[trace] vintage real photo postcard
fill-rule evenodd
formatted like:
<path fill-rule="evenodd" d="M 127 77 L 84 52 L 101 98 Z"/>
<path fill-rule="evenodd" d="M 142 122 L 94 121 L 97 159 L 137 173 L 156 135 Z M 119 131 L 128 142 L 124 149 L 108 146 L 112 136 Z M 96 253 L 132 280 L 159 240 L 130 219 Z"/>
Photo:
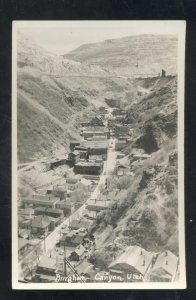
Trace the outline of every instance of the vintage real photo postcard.
<path fill-rule="evenodd" d="M 14 289 L 186 289 L 185 265 L 184 206 L 184 81 L 185 21 L 14 21 L 13 26 L 12 135 L 12 245 L 12 281 Z"/>

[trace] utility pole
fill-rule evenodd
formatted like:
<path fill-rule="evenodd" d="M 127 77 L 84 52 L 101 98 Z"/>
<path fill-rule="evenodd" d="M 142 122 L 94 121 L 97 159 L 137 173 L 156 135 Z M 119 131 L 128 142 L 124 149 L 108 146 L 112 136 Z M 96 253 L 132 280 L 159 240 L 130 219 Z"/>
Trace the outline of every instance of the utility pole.
<path fill-rule="evenodd" d="M 66 249 L 64 244 L 64 275 L 67 276 L 67 272 L 66 259 Z"/>
<path fill-rule="evenodd" d="M 46 244 L 45 240 L 46 234 L 45 236 L 46 232 L 44 230 L 44 251 L 46 254 Z"/>

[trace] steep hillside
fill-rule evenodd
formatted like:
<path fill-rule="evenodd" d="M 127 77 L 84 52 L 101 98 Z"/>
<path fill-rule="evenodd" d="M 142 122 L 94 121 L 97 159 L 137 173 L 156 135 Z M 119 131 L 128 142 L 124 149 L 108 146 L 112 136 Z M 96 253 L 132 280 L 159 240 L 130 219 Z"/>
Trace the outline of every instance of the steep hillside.
<path fill-rule="evenodd" d="M 149 94 L 142 97 L 136 101 L 131 104 L 128 108 L 128 110 L 126 122 L 132 125 L 135 130 L 133 131 L 132 140 L 133 140 L 132 147 L 137 147 L 142 148 L 149 154 L 161 148 L 169 139 L 173 139 L 176 137 L 177 123 L 177 81 L 176 77 L 168 77 L 166 84 L 164 79 L 160 79 L 159 82 L 156 82 L 156 88 L 154 84 L 153 84 Z"/>
<path fill-rule="evenodd" d="M 131 176 L 115 176 L 108 181 L 107 185 L 109 194 L 116 190 L 116 197 L 124 190 L 124 197 L 120 196 L 120 201 L 112 204 L 108 210 L 99 214 L 97 221 L 98 229 L 94 232 L 97 239 L 97 249 L 95 253 L 91 258 L 96 265 L 104 269 L 112 261 L 115 256 L 122 252 L 126 245 L 139 245 L 152 252 L 157 252 L 165 250 L 169 250 L 178 255 L 178 183 L 177 160 L 178 154 L 176 149 L 177 99 L 177 84 L 175 76 L 164 80 L 160 80 L 155 88 L 155 80 L 145 82 L 140 80 L 140 84 L 149 88 L 151 91 L 148 95 L 139 98 L 129 107 L 126 122 L 132 125 L 132 132 L 131 141 L 127 147 L 123 151 L 126 155 L 126 160 L 125 164 L 129 165 L 131 172 Z M 134 154 L 141 152 L 151 154 L 145 160 L 134 157 Z"/>
<path fill-rule="evenodd" d="M 127 93 L 131 88 L 133 84 L 126 79 L 111 77 L 111 72 L 103 70 L 100 66 L 88 66 L 81 63 L 65 59 L 61 56 L 55 55 L 40 47 L 19 33 L 17 48 L 17 81 L 18 93 L 17 97 L 18 105 L 18 158 L 20 162 L 25 162 L 50 153 L 57 143 L 61 147 L 68 148 L 69 140 L 78 138 L 78 132 L 77 128 L 79 119 L 83 113 L 92 112 L 95 108 L 105 102 L 105 98 L 116 97 L 120 99 L 127 98 Z"/>
<path fill-rule="evenodd" d="M 106 40 L 103 42 L 92 44 L 85 44 L 63 56 L 66 58 L 85 63 L 95 66 L 99 66 L 105 69 L 109 69 L 114 71 L 121 75 L 126 74 L 132 75 L 135 74 L 157 74 L 161 72 L 160 68 L 166 69 L 168 74 L 176 73 L 177 68 L 176 64 L 177 46 L 177 38 L 172 35 L 141 35 L 137 36 L 133 36 L 116 39 Z"/>

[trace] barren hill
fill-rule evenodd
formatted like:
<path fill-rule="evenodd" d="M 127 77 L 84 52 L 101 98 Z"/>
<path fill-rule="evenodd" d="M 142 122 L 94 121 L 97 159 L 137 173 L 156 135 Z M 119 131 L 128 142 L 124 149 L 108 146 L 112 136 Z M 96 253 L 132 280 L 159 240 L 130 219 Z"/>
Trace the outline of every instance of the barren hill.
<path fill-rule="evenodd" d="M 18 115 L 18 158 L 20 162 L 25 162 L 47 154 L 58 144 L 61 147 L 68 147 L 70 139 L 75 139 L 79 137 L 77 128 L 79 119 L 82 114 L 95 107 L 105 103 L 105 98 L 117 97 L 121 99 L 127 97 L 127 93 L 132 86 L 132 83 L 123 78 L 112 77 L 113 73 L 105 70 L 98 66 L 90 66 L 77 62 L 66 59 L 61 56 L 51 53 L 39 46 L 20 33 L 18 37 L 17 54 L 17 59 Z"/>
<path fill-rule="evenodd" d="M 137 36 L 133 36 L 115 39 L 107 40 L 97 43 L 83 45 L 74 50 L 69 53 L 64 55 L 64 58 L 66 58 L 85 63 L 89 65 L 97 66 L 117 72 L 119 74 L 152 74 L 156 75 L 161 72 L 160 68 L 166 69 L 168 74 L 176 73 L 177 68 L 176 64 L 177 44 L 177 38 L 172 35 L 141 35 Z"/>

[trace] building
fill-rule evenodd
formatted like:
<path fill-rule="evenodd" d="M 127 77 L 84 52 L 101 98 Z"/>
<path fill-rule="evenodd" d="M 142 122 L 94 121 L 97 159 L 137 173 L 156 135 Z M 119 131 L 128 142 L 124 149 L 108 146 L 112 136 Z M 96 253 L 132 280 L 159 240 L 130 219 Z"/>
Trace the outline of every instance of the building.
<path fill-rule="evenodd" d="M 107 132 L 97 131 L 98 130 L 94 131 L 86 130 L 88 131 L 83 131 L 83 133 L 82 133 L 85 140 L 87 140 L 91 138 L 91 140 L 107 140 L 109 138 L 109 134 L 108 132 L 106 133 Z"/>
<path fill-rule="evenodd" d="M 91 126 L 104 126 L 103 121 L 101 118 L 102 117 L 94 116 L 96 117 L 92 118 L 90 124 L 91 122 Z"/>
<path fill-rule="evenodd" d="M 77 233 L 73 231 L 70 231 L 67 235 L 63 235 L 60 239 L 59 241 L 60 247 L 74 247 L 74 248 L 80 245 L 81 244 L 82 244 L 84 237 L 84 235 Z"/>
<path fill-rule="evenodd" d="M 68 177 L 70 178 L 66 178 L 66 183 L 68 190 L 74 191 L 78 186 L 80 181 L 80 179 L 76 178 L 72 178 Z"/>
<path fill-rule="evenodd" d="M 94 269 L 94 265 L 86 261 L 82 261 L 81 263 L 76 266 L 76 270 L 78 274 L 79 275 L 84 277 L 88 280 L 94 281 L 94 277 L 95 273 Z"/>
<path fill-rule="evenodd" d="M 94 141 L 94 138 L 98 137 L 99 138 L 103 137 L 101 138 L 108 139 L 109 137 L 109 131 L 107 127 L 101 126 L 103 127 L 99 126 L 94 126 L 96 127 L 86 127 L 82 129 L 81 133 L 84 138 L 85 139 L 92 138 Z"/>
<path fill-rule="evenodd" d="M 96 116 L 91 119 L 85 119 L 84 121 L 80 122 L 81 127 L 85 127 L 96 126 L 104 126 L 103 122 L 101 118 L 101 117 Z"/>
<path fill-rule="evenodd" d="M 100 178 L 100 176 L 92 175 L 84 175 L 83 178 L 87 179 L 85 180 L 98 181 Z"/>
<path fill-rule="evenodd" d="M 121 164 L 117 164 L 117 175 L 120 176 L 126 176 L 130 175 L 130 168 L 128 166 Z"/>
<path fill-rule="evenodd" d="M 51 230 L 55 228 L 51 228 L 51 222 L 48 216 L 38 215 L 40 216 L 36 216 L 32 221 L 31 226 L 32 233 L 35 234 L 42 235 Z"/>
<path fill-rule="evenodd" d="M 114 117 L 115 116 L 124 116 L 125 118 L 126 114 L 126 110 L 121 109 L 119 108 L 115 108 L 112 113 Z"/>
<path fill-rule="evenodd" d="M 66 186 L 64 185 L 54 185 L 52 191 L 52 195 L 55 197 L 60 198 L 58 199 L 62 200 L 66 199 L 67 191 Z"/>
<path fill-rule="evenodd" d="M 70 144 L 70 150 L 73 152 L 75 149 L 75 147 L 80 145 L 80 141 L 71 141 Z"/>
<path fill-rule="evenodd" d="M 36 207 L 34 211 L 35 216 L 42 215 L 46 215 L 46 213 L 47 207 L 43 206 L 38 206 L 40 207 Z"/>
<path fill-rule="evenodd" d="M 61 210 L 63 210 L 64 215 L 67 216 L 71 215 L 73 213 L 74 209 L 74 203 L 73 205 L 70 201 L 66 200 L 62 200 L 64 201 L 60 201 L 57 205 L 57 208 Z"/>
<path fill-rule="evenodd" d="M 106 154 L 107 156 L 108 148 L 109 146 L 108 141 L 83 141 L 82 144 L 84 147 L 88 148 L 88 151 L 89 155 L 101 155 Z"/>
<path fill-rule="evenodd" d="M 54 282 L 56 277 L 57 265 L 56 260 L 57 259 L 46 256 L 42 256 L 38 264 L 35 277 L 34 276 L 34 281 L 37 282 Z"/>
<path fill-rule="evenodd" d="M 117 140 L 115 144 L 115 149 L 116 151 L 120 151 L 126 147 L 126 140 Z"/>
<path fill-rule="evenodd" d="M 63 210 L 56 208 L 47 208 L 46 213 L 46 215 L 54 218 L 63 218 L 64 215 Z"/>
<path fill-rule="evenodd" d="M 150 277 L 150 281 L 163 282 L 170 282 L 175 280 L 173 279 L 175 279 L 178 266 L 178 257 L 172 253 L 173 252 L 166 250 L 168 251 L 163 252 L 159 254 L 151 271 L 150 274 L 149 279 Z"/>
<path fill-rule="evenodd" d="M 22 205 L 27 206 L 31 205 L 32 206 L 34 207 L 39 206 L 43 206 L 55 208 L 57 203 L 60 201 L 60 198 L 49 195 L 34 195 L 26 197 L 25 197 L 21 199 L 22 203 Z"/>
<path fill-rule="evenodd" d="M 80 122 L 80 126 L 82 127 L 86 127 L 91 126 L 91 120 L 86 118 L 86 119 Z"/>
<path fill-rule="evenodd" d="M 23 238 L 18 238 L 18 254 L 20 258 L 28 249 L 29 247 L 29 244 L 27 240 Z"/>
<path fill-rule="evenodd" d="M 119 136 L 123 136 L 125 135 L 127 136 L 129 134 L 130 126 L 126 125 L 118 124 L 116 124 L 114 128 L 114 132 L 117 138 Z"/>
<path fill-rule="evenodd" d="M 69 153 L 68 156 L 68 161 L 72 162 L 73 165 L 79 161 L 80 157 L 80 152 L 78 150 L 74 150 L 74 151 Z"/>
<path fill-rule="evenodd" d="M 36 216 L 40 215 L 44 215 L 49 216 L 55 218 L 62 218 L 64 215 L 63 210 L 56 208 L 49 208 L 40 206 L 35 208 L 35 214 Z"/>
<path fill-rule="evenodd" d="M 93 135 L 92 140 L 95 141 L 105 141 L 109 138 L 105 135 L 101 134 L 97 136 L 95 135 Z"/>
<path fill-rule="evenodd" d="M 72 220 L 71 225 L 70 223 L 70 228 L 73 230 L 84 229 L 88 232 L 90 232 L 90 231 L 92 228 L 92 226 L 94 222 L 91 220 Z"/>
<path fill-rule="evenodd" d="M 53 169 L 59 166 L 64 165 L 67 163 L 67 158 L 65 157 L 59 159 L 55 159 L 49 162 L 48 167 L 49 169 Z"/>
<path fill-rule="evenodd" d="M 97 175 L 101 174 L 101 173 L 103 169 L 103 163 L 98 163 L 93 161 L 89 162 L 85 161 L 81 161 L 76 164 L 75 164 L 74 168 L 74 172 L 78 174 L 88 174 Z"/>
<path fill-rule="evenodd" d="M 152 266 L 153 254 L 138 246 L 129 246 L 126 250 L 109 265 L 109 270 L 111 275 L 120 275 L 126 281 L 145 281 L 150 270 Z"/>
<path fill-rule="evenodd" d="M 103 163 L 104 159 L 104 155 L 90 155 L 89 157 L 89 161 L 93 161 L 99 163 Z"/>
<path fill-rule="evenodd" d="M 31 230 L 27 229 L 20 229 L 19 227 L 18 232 L 18 237 L 25 239 L 29 239 L 31 235 Z"/>
<path fill-rule="evenodd" d="M 83 245 L 79 245 L 79 247 L 78 245 L 72 253 L 71 252 L 70 259 L 72 261 L 79 261 L 84 253 L 85 251 L 85 249 Z"/>
<path fill-rule="evenodd" d="M 33 218 L 34 214 L 34 209 L 30 207 L 27 207 L 23 209 L 19 209 L 19 215 L 24 216 L 24 218 L 29 219 Z"/>
<path fill-rule="evenodd" d="M 111 202 L 111 200 L 106 197 L 102 197 L 102 199 L 92 199 L 88 200 L 87 204 L 86 209 L 90 211 L 98 212 L 102 210 L 107 209 L 108 206 Z"/>
<path fill-rule="evenodd" d="M 23 218 L 19 218 L 18 220 L 19 228 L 22 229 L 30 229 L 31 227 L 31 219 L 27 219 L 27 220 Z"/>

